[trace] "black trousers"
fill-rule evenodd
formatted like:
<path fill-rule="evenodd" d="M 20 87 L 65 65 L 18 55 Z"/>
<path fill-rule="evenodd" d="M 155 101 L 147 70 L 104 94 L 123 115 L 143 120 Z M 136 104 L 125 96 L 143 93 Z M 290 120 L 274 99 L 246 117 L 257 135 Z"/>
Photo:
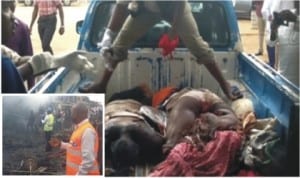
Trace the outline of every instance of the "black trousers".
<path fill-rule="evenodd" d="M 43 52 L 44 51 L 49 51 L 52 55 L 53 53 L 53 51 L 50 45 L 51 42 L 56 29 L 57 20 L 56 13 L 55 14 L 44 16 L 40 16 L 38 20 L 38 30 L 40 38 L 42 45 Z"/>
<path fill-rule="evenodd" d="M 46 144 L 45 151 L 47 152 L 52 150 L 52 148 L 50 144 L 49 143 L 50 140 L 52 135 L 52 131 L 45 131 L 45 136 Z"/>

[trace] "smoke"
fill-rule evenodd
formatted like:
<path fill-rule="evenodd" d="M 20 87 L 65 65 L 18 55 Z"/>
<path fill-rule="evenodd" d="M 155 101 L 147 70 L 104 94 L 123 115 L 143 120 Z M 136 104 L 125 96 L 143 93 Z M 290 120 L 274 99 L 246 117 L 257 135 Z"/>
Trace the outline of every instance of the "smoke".
<path fill-rule="evenodd" d="M 27 121 L 30 116 L 30 112 L 33 111 L 34 113 L 38 112 L 39 107 L 46 104 L 47 102 L 51 101 L 52 98 L 48 97 L 50 96 L 37 95 L 34 95 L 30 96 L 3 96 L 3 121 L 4 127 L 7 122 L 14 124 L 20 124 L 25 125 Z"/>

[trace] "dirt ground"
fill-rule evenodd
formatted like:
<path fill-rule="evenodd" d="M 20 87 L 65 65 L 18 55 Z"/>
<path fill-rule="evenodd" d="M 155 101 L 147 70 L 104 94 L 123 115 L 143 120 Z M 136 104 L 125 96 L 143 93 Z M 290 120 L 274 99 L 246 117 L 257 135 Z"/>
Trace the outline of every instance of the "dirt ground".
<path fill-rule="evenodd" d="M 78 3 L 74 3 L 69 7 L 64 7 L 65 21 L 65 28 L 66 30 L 64 35 L 60 35 L 56 32 L 52 42 L 52 46 L 55 54 L 62 54 L 66 52 L 71 51 L 77 48 L 77 45 L 79 40 L 79 36 L 75 30 L 77 21 L 84 19 L 86 11 L 88 7 L 87 1 L 79 1 Z M 244 52 L 249 53 L 256 53 L 258 49 L 258 30 L 252 28 L 251 20 L 239 20 L 238 22 L 242 39 L 243 46 L 244 48 Z M 26 7 L 22 4 L 18 4 L 16 10 L 15 15 L 29 25 L 30 23 L 33 7 Z M 42 52 L 40 41 L 37 30 L 37 24 L 35 23 L 32 33 L 31 37 L 34 51 L 34 53 Z M 264 48 L 264 56 L 262 56 L 263 61 L 267 61 L 266 51 Z M 60 24 L 59 18 L 58 22 L 57 31 Z"/>

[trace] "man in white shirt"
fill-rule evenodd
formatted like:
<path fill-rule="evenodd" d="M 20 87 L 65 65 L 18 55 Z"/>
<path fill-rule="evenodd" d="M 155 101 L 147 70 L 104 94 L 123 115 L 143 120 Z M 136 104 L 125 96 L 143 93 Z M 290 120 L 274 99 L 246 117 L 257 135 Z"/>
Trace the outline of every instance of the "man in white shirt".
<path fill-rule="evenodd" d="M 279 12 L 286 9 L 292 9 L 294 6 L 294 2 L 292 1 L 272 0 L 265 0 L 263 6 L 261 10 L 263 17 L 266 21 L 265 36 L 266 38 L 267 50 L 269 58 L 269 65 L 274 68 L 276 68 L 278 67 L 275 67 L 276 61 L 276 55 L 275 57 L 276 52 L 274 51 L 276 51 L 275 46 L 276 48 L 277 41 L 272 41 L 270 40 L 271 32 L 271 22 L 274 18 L 274 12 Z"/>
<path fill-rule="evenodd" d="M 99 138 L 97 133 L 94 127 L 92 126 L 87 117 L 88 115 L 88 110 L 87 106 L 83 103 L 78 103 L 72 107 L 72 111 L 71 116 L 75 125 L 75 129 L 73 132 L 69 142 L 68 143 L 60 141 L 58 138 L 52 138 L 49 142 L 52 147 L 59 147 L 62 149 L 66 149 L 67 153 L 66 158 L 66 175 L 100 175 L 99 166 L 99 161 L 97 157 L 99 146 Z"/>

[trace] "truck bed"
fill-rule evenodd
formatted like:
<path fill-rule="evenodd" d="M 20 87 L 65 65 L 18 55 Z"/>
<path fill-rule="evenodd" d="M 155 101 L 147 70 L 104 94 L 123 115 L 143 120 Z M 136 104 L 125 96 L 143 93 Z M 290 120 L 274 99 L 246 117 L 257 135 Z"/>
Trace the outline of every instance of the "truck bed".
<path fill-rule="evenodd" d="M 259 118 L 276 117 L 280 123 L 281 127 L 277 129 L 279 134 L 285 143 L 289 159 L 294 163 L 290 165 L 295 167 L 300 164 L 298 158 L 299 152 L 299 89 L 294 85 L 283 77 L 277 72 L 254 56 L 243 53 L 236 54 L 235 52 L 216 52 L 218 64 L 221 68 L 223 73 L 230 83 L 238 87 L 246 97 L 251 99 L 254 104 L 256 116 Z M 217 83 L 203 66 L 198 65 L 188 51 L 178 49 L 173 60 L 166 60 L 162 58 L 158 51 L 149 49 L 130 51 L 129 59 L 121 63 L 115 71 L 107 89 L 106 100 L 114 93 L 133 87 L 141 83 L 147 83 L 153 90 L 157 90 L 162 87 L 170 85 L 177 86 L 187 86 L 196 88 L 201 87 L 207 88 L 218 94 L 226 101 L 225 97 Z M 89 54 L 94 58 L 94 63 L 100 73 L 89 73 L 81 74 L 61 68 L 58 71 L 49 73 L 38 85 L 33 88 L 30 92 L 45 93 L 74 93 L 78 92 L 78 87 L 91 82 L 99 76 L 103 70 L 103 60 L 97 52 L 93 52 Z"/>
<path fill-rule="evenodd" d="M 232 85 L 238 86 L 245 96 L 253 101 L 257 118 L 264 118 L 271 117 L 275 118 L 279 121 L 280 125 L 276 130 L 284 143 L 285 150 L 287 154 L 288 165 L 284 165 L 289 169 L 287 175 L 299 176 L 299 88 L 294 85 L 273 69 L 259 60 L 257 57 L 241 52 L 239 31 L 232 3 L 228 1 L 190 1 L 195 5 L 193 11 L 195 19 L 199 26 L 199 32 L 215 51 L 216 61 L 220 67 L 222 72 L 226 79 L 230 81 Z M 108 99 L 112 94 L 135 86 L 142 83 L 148 84 L 152 90 L 157 90 L 168 85 L 197 88 L 202 87 L 207 88 L 214 92 L 226 101 L 225 97 L 216 81 L 214 79 L 204 67 L 197 64 L 194 58 L 187 49 L 182 46 L 176 49 L 173 60 L 164 60 L 159 50 L 155 47 L 160 34 L 164 33 L 169 26 L 163 22 L 154 26 L 145 37 L 135 44 L 129 53 L 128 59 L 119 64 L 112 77 L 107 88 L 106 99 Z M 55 72 L 50 73 L 29 92 L 34 93 L 78 93 L 78 87 L 95 80 L 99 77 L 104 69 L 103 60 L 98 51 L 96 44 L 101 39 L 107 25 L 112 7 L 113 2 L 95 0 L 91 2 L 86 17 L 81 26 L 77 26 L 81 34 L 78 49 L 82 49 L 90 52 L 90 58 L 94 58 L 94 63 L 97 67 L 98 73 L 88 72 L 90 73 L 81 74 L 62 68 Z M 214 11 L 212 15 L 211 7 L 218 7 L 219 11 Z M 214 26 L 207 22 L 213 22 Z M 216 40 L 212 37 L 218 37 Z"/>

